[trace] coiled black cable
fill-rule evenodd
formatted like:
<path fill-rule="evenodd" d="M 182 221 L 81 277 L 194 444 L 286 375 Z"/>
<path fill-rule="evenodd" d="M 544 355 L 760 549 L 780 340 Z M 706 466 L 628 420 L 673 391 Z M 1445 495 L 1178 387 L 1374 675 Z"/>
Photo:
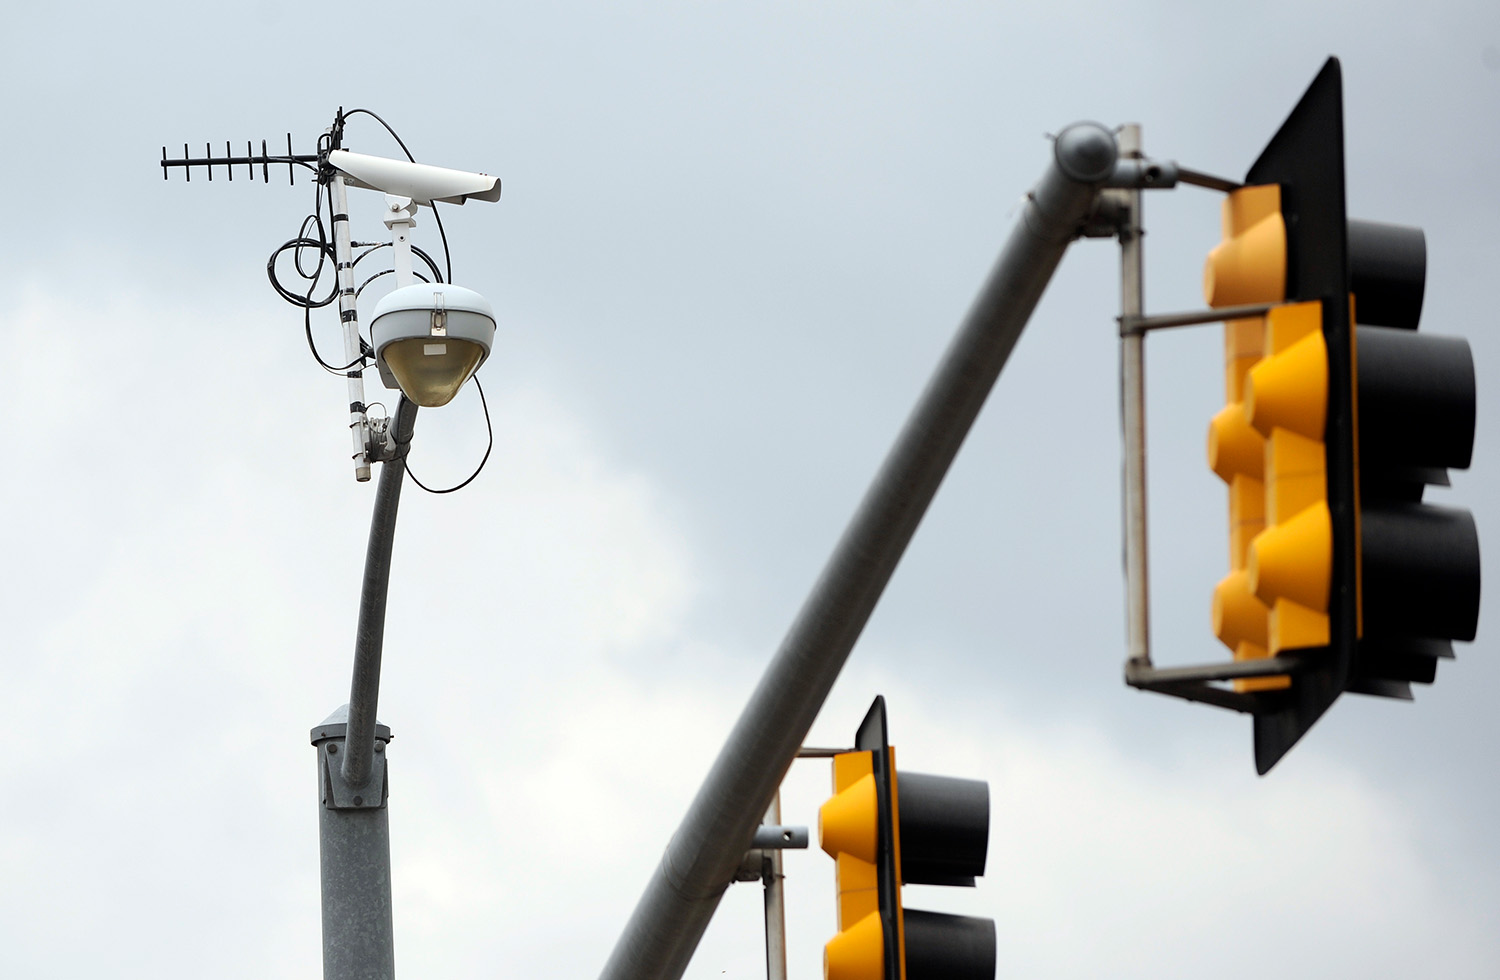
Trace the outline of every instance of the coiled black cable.
<path fill-rule="evenodd" d="M 493 433 L 490 416 L 482 386 L 476 373 L 472 378 L 478 392 L 483 409 L 486 424 L 488 440 L 487 447 L 481 461 L 470 476 L 455 486 L 443 489 L 434 489 L 427 486 L 411 471 L 407 457 L 402 460 L 407 473 L 417 486 L 427 492 L 434 494 L 452 493 L 465 487 L 476 478 L 485 466 L 493 448 Z"/>

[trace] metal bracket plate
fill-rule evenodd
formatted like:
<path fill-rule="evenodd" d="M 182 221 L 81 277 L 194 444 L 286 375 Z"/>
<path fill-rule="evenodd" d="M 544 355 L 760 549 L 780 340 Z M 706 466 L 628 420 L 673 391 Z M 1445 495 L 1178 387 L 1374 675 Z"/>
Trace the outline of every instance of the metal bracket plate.
<path fill-rule="evenodd" d="M 386 777 L 385 741 L 376 739 L 369 782 L 356 788 L 343 779 L 341 768 L 344 739 L 328 740 L 320 748 L 320 766 L 322 773 L 322 804 L 330 809 L 373 809 L 386 807 L 389 788 Z"/>
<path fill-rule="evenodd" d="M 370 778 L 364 785 L 356 787 L 350 784 L 343 778 L 342 767 L 346 728 L 346 723 L 329 722 L 319 726 L 311 732 L 312 742 L 318 751 L 322 805 L 331 809 L 377 809 L 387 806 L 388 792 L 386 748 L 391 736 L 389 726 L 377 725 Z"/>

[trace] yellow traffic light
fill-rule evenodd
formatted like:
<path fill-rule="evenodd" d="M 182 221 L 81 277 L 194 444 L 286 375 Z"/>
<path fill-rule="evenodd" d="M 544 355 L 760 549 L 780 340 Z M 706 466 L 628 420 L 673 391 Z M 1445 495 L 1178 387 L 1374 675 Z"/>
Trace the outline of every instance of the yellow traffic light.
<path fill-rule="evenodd" d="M 1410 682 L 1431 682 L 1438 657 L 1451 656 L 1451 640 L 1472 640 L 1479 610 L 1478 537 L 1469 513 L 1420 503 L 1427 483 L 1446 483 L 1446 468 L 1469 466 L 1474 422 L 1474 371 L 1466 341 L 1416 335 L 1425 281 L 1425 242 L 1421 230 L 1349 220 L 1345 212 L 1341 82 L 1337 60 L 1331 59 L 1223 207 L 1223 240 L 1208 256 L 1203 283 L 1210 308 L 1243 307 L 1225 325 L 1225 405 L 1208 427 L 1209 466 L 1229 487 L 1230 571 L 1213 592 L 1213 630 L 1238 661 L 1287 656 L 1300 664 L 1292 675 L 1236 679 L 1235 690 L 1252 694 L 1257 767 L 1265 773 L 1343 691 L 1410 698 Z"/>
<path fill-rule="evenodd" d="M 995 934 L 992 920 L 904 909 L 901 897 L 902 883 L 969 885 L 984 871 L 989 819 L 988 786 L 979 781 L 896 771 L 893 748 L 888 743 L 883 697 L 877 697 L 856 735 L 856 750 L 833 758 L 833 795 L 819 811 L 820 845 L 837 861 L 838 933 L 825 947 L 824 970 L 826 980 L 992 980 L 995 973 Z M 903 831 L 910 839 L 903 850 Z"/>
<path fill-rule="evenodd" d="M 880 909 L 878 862 L 882 819 L 880 791 L 874 770 L 874 751 L 844 753 L 833 758 L 833 783 L 835 795 L 819 809 L 819 837 L 822 848 L 835 859 L 838 896 L 838 934 L 825 948 L 825 977 L 829 980 L 881 980 L 885 975 L 885 938 Z M 893 917 L 899 933 L 899 915 Z"/>

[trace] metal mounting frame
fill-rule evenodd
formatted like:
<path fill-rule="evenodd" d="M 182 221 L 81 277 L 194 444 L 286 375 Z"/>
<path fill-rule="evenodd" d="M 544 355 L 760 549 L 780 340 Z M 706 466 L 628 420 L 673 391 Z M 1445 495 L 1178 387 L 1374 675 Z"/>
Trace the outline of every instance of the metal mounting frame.
<path fill-rule="evenodd" d="M 1255 304 L 1207 310 L 1151 315 L 1144 313 L 1142 189 L 1173 184 L 1144 184 L 1110 191 L 1115 196 L 1105 220 L 1113 220 L 1121 251 L 1121 313 L 1117 319 L 1121 344 L 1121 388 L 1124 447 L 1124 544 L 1126 581 L 1127 655 L 1123 679 L 1132 687 L 1251 714 L 1273 711 L 1287 696 L 1283 691 L 1238 692 L 1218 685 L 1218 681 L 1302 674 L 1317 651 L 1286 653 L 1271 658 L 1161 668 L 1152 664 L 1149 631 L 1149 574 L 1147 544 L 1147 497 L 1144 339 L 1150 331 L 1262 316 L 1280 303 Z M 1175 181 L 1227 193 L 1241 187 L 1240 183 L 1174 165 Z M 1120 128 L 1119 141 L 1122 161 L 1143 160 L 1139 125 L 1127 125 Z"/>

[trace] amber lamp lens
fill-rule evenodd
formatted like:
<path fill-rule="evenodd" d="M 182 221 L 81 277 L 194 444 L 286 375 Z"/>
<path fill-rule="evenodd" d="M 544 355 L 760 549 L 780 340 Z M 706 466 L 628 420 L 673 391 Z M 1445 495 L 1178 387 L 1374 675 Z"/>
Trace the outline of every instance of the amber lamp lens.
<path fill-rule="evenodd" d="M 470 341 L 445 337 L 418 337 L 394 341 L 383 348 L 381 355 L 406 396 L 419 406 L 430 408 L 446 405 L 473 373 L 483 357 L 483 348 Z"/>

